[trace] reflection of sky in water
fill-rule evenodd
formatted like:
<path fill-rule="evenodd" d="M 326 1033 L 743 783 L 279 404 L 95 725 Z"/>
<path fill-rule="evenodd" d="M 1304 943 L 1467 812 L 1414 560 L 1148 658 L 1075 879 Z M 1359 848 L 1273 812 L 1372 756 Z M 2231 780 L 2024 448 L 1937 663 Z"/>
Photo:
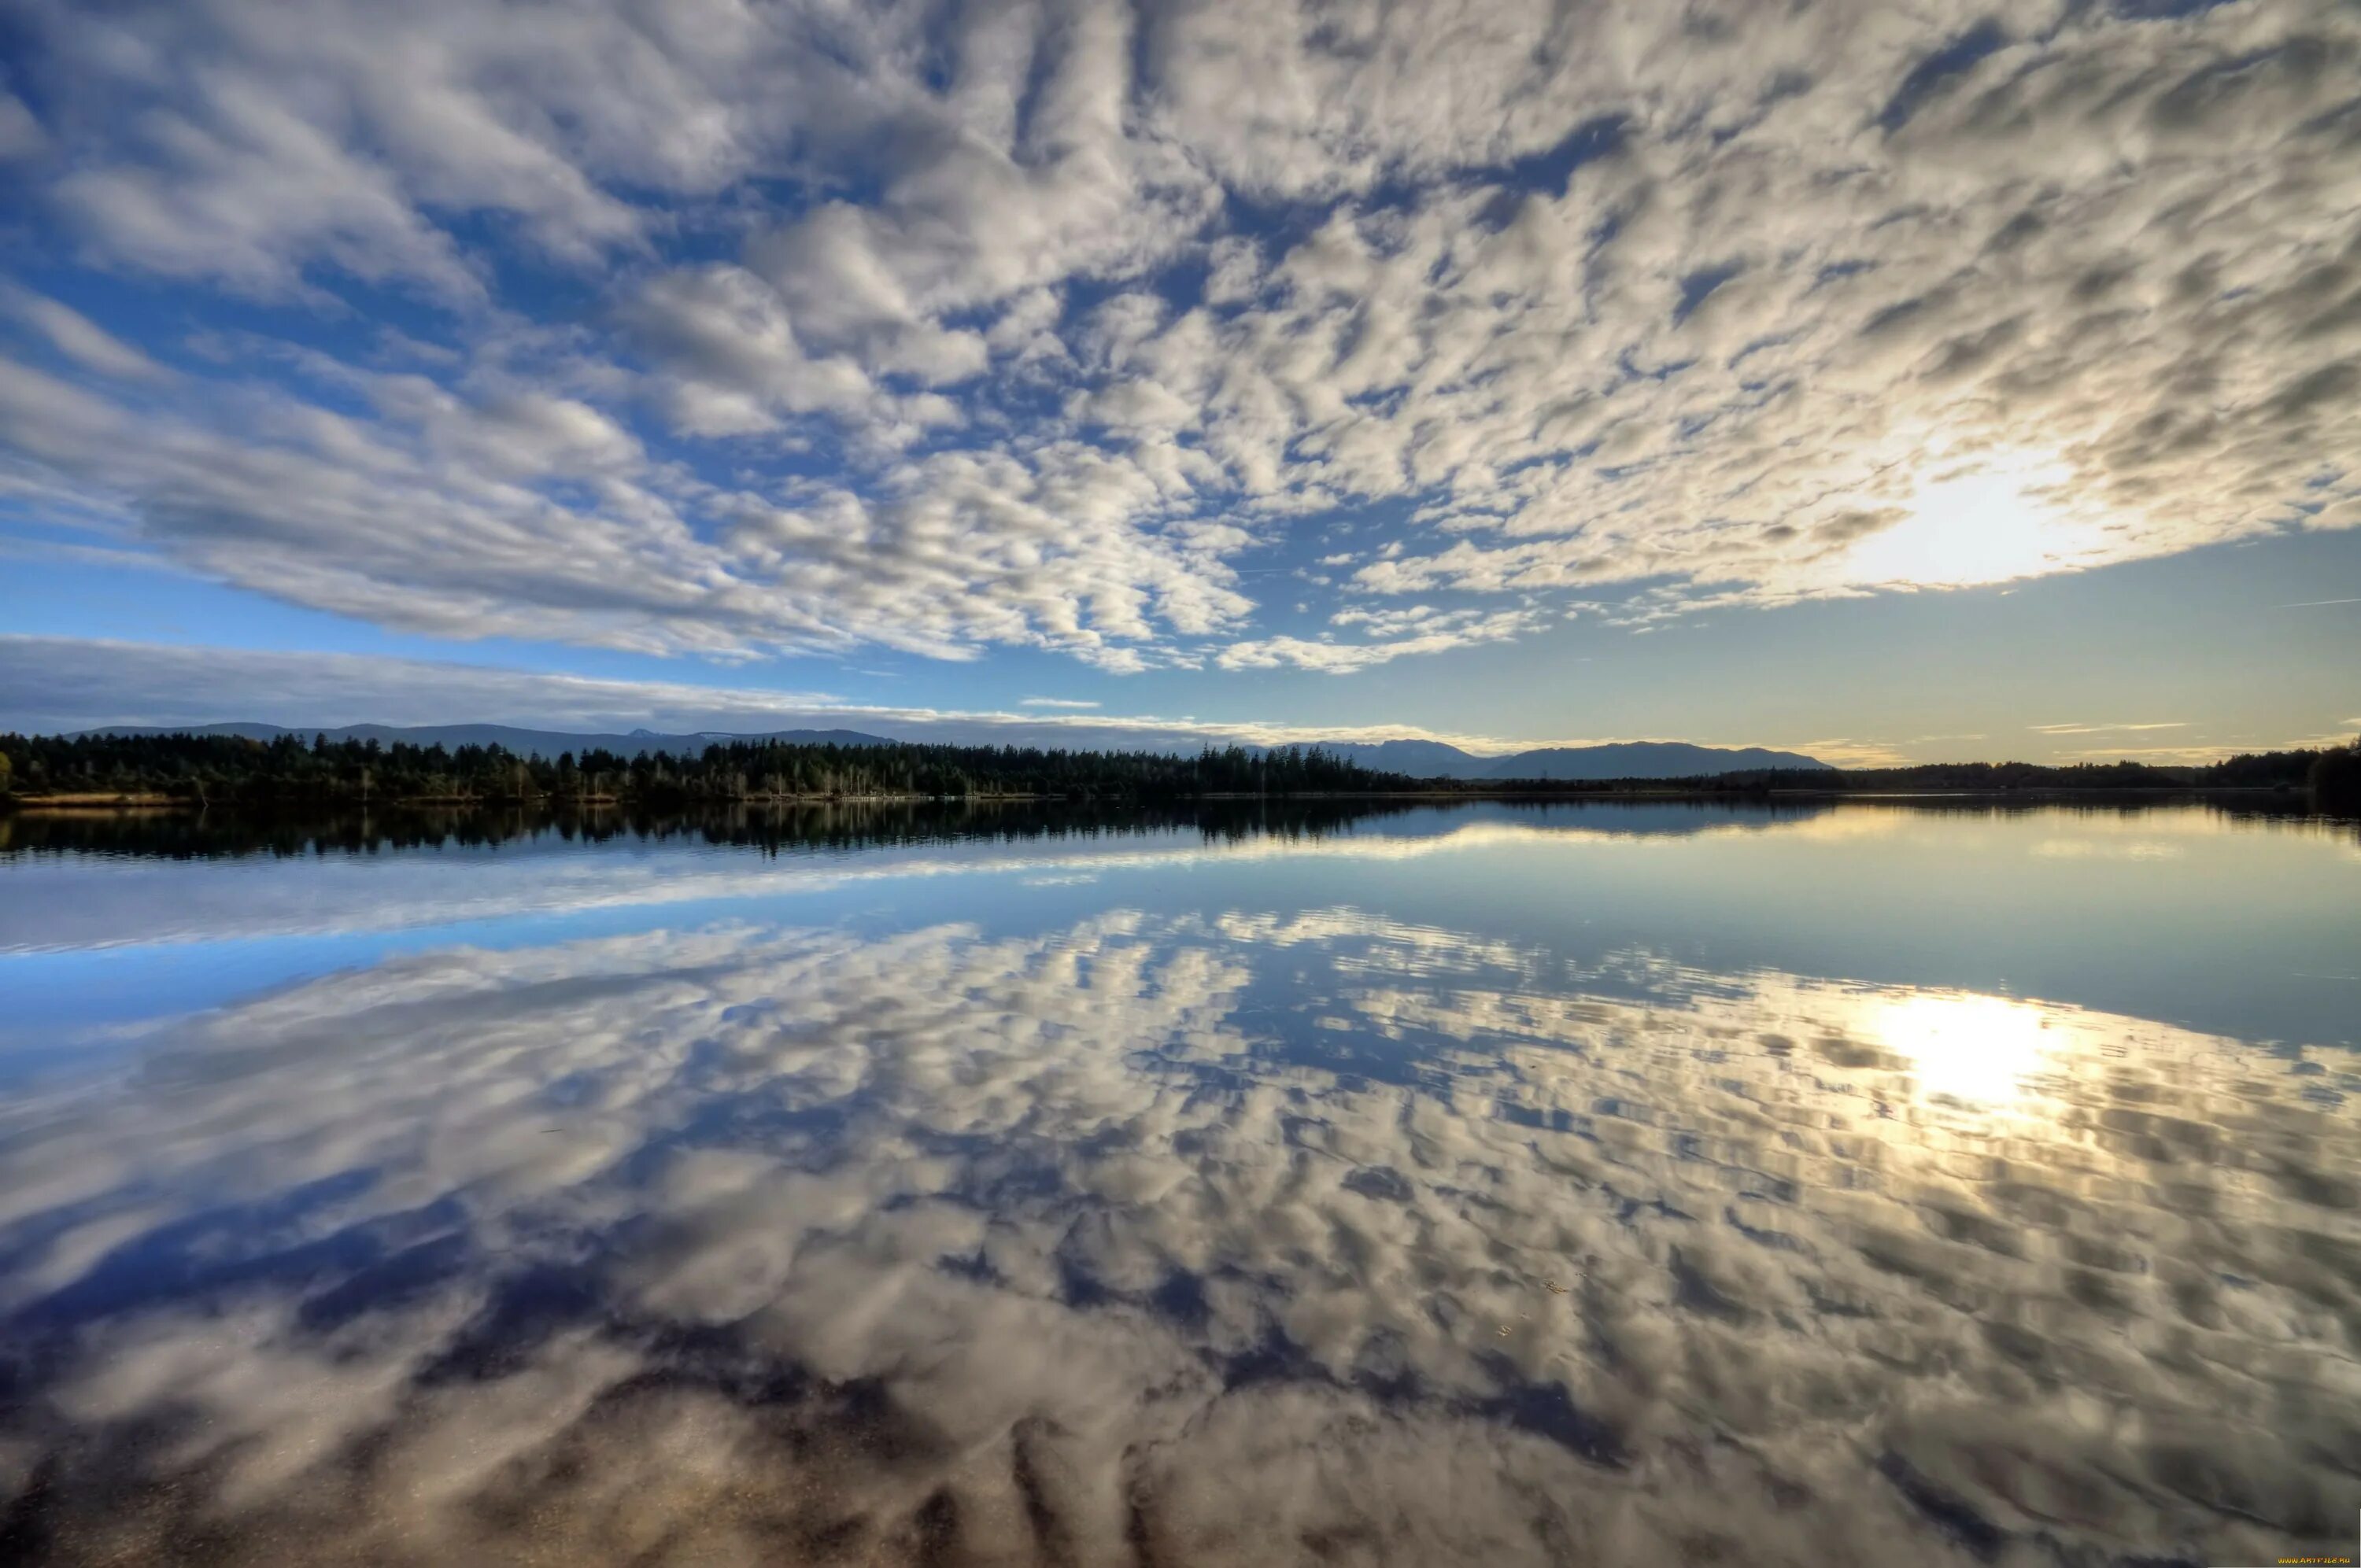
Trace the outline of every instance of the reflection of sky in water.
<path fill-rule="evenodd" d="M 1579 814 L 1302 845 L 1109 842 L 748 864 L 727 852 L 615 857 L 605 897 L 596 851 L 442 862 L 405 881 L 396 856 L 335 887 L 336 862 L 110 863 L 126 880 L 38 941 L 22 894 L 7 900 L 5 984 L 70 1026 L 162 1012 L 149 983 L 177 963 L 193 1013 L 17 1080 L 0 1112 L 0 1540 L 61 1561 L 551 1561 L 2209 1563 L 2345 1549 L 2361 1491 L 2361 1080 L 2325 1005 L 2279 1002 L 2289 971 L 2352 975 L 2361 867 L 2345 840 L 2185 814 L 1986 819 L 1842 812 L 1754 829 L 1645 839 L 1545 830 Z M 61 895 L 88 861 L 0 862 L 0 883 Z M 2217 975 L 2204 1029 L 2125 998 L 2191 995 Z M 112 1011 L 39 992 L 71 982 L 139 993 Z"/>
<path fill-rule="evenodd" d="M 258 987 L 454 941 L 505 947 L 722 917 L 903 922 L 914 916 L 1054 921 L 1117 901 L 1164 911 L 1335 902 L 1578 954 L 1638 944 L 1710 970 L 1761 968 L 2071 1001 L 2261 1040 L 2354 1044 L 2361 980 L 2352 916 L 2361 843 L 2353 828 L 2181 809 L 1964 815 L 1873 807 L 1765 812 L 1666 805 L 1419 811 L 1386 817 L 1321 837 L 1208 839 L 1192 829 L 1094 833 L 1016 843 L 983 839 L 777 856 L 691 840 L 587 846 L 547 836 L 499 847 L 186 862 L 129 856 L 0 855 L 1 1076 L 12 1049 L 53 1052 L 88 1027 L 214 1004 Z"/>

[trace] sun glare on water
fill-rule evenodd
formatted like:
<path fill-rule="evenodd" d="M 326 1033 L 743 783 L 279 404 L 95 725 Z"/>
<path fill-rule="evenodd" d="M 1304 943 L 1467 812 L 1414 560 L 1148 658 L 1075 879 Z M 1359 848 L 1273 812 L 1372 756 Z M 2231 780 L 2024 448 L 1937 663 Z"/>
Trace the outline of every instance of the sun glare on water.
<path fill-rule="evenodd" d="M 1989 995 L 1926 993 L 1877 1002 L 1864 1022 L 1870 1035 L 1913 1063 L 1921 1094 L 1991 1106 L 2014 1099 L 2050 1046 L 2044 1012 L 2034 1005 Z"/>

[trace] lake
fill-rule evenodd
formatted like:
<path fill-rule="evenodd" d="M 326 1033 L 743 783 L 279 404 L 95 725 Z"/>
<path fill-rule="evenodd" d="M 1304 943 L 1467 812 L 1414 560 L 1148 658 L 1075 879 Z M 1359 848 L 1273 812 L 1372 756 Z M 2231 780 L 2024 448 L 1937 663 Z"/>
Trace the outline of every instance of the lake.
<path fill-rule="evenodd" d="M 2121 808 L 1602 804 L 1165 814 L 892 811 L 671 824 L 246 826 L 168 817 L 0 821 L 0 1559 L 40 1563 L 2205 1564 L 2355 1552 L 2361 1465 L 2361 828 L 2205 804 Z"/>

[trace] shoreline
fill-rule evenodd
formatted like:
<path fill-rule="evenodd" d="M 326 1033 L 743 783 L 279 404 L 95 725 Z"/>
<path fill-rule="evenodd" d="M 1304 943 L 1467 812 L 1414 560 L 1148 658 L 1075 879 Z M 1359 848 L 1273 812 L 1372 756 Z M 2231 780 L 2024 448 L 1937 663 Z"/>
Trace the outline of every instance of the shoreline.
<path fill-rule="evenodd" d="M 1940 801 L 2121 801 L 2267 796 L 2303 799 L 2310 792 L 2288 785 L 2190 785 L 2155 787 L 1967 789 L 1952 790 L 1730 789 L 1620 787 L 1438 788 L 1379 791 L 1306 791 L 1282 795 L 1218 792 L 1170 796 L 1072 796 L 1035 793 L 951 795 L 907 794 L 758 795 L 652 801 L 614 795 L 409 796 L 368 802 L 205 802 L 170 794 L 89 792 L 0 797 L 0 814 L 54 816 L 136 812 L 280 816 L 365 816 L 379 811 L 432 813 L 530 810 L 545 814 L 639 810 L 677 813 L 719 809 L 832 807 L 852 806 L 973 806 L 1069 804 L 1080 806 L 1174 806 L 1198 803 L 1349 801 L 1434 803 L 1510 801 L 1550 803 L 1641 801 L 1737 804 Z"/>

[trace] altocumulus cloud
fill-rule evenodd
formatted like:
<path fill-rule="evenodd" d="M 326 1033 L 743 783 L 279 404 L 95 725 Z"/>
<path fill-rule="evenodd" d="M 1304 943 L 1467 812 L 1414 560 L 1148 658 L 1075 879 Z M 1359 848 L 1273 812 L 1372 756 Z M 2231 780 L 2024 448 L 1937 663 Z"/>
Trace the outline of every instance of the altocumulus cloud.
<path fill-rule="evenodd" d="M 2158 8 L 2055 3 L 1639 6 L 1495 3 L 1468 13 L 1338 5 L 314 5 L 262 17 L 227 0 L 90 8 L 29 0 L 0 142 L 68 285 L 12 300 L 0 367 L 0 445 L 23 548 L 108 548 L 311 606 L 413 630 L 730 656 L 880 644 L 947 659 L 1041 647 L 1123 672 L 1158 665 L 1347 670 L 1524 633 L 1576 594 L 1618 587 L 1629 615 L 2009 579 L 2361 520 L 2360 15 L 2325 0 Z M 1240 560 L 1315 534 L 1325 633 L 1294 637 L 1262 623 Z"/>

